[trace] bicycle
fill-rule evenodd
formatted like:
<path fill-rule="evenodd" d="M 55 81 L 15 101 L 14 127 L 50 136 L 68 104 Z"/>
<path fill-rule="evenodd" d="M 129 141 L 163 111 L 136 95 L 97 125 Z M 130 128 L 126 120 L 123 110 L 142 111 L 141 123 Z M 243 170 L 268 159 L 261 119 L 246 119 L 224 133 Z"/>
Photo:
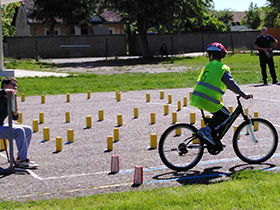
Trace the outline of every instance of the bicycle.
<path fill-rule="evenodd" d="M 183 123 L 174 124 L 164 131 L 159 142 L 159 155 L 164 164 L 170 169 L 178 171 L 186 171 L 197 165 L 203 156 L 205 147 L 211 155 L 217 155 L 223 150 L 224 146 L 221 142 L 221 140 L 238 117 L 241 114 L 243 118 L 243 122 L 238 126 L 234 133 L 233 140 L 233 146 L 235 154 L 243 161 L 252 164 L 258 164 L 266 161 L 275 153 L 278 142 L 278 135 L 274 126 L 267 120 L 260 118 L 252 118 L 244 112 L 240 99 L 240 94 L 237 98 L 238 105 L 225 125 L 221 126 L 219 130 L 212 132 L 213 140 L 217 143 L 214 145 L 200 137 L 195 133 L 199 130 L 191 124 Z M 202 115 L 205 125 L 212 119 L 205 117 L 203 110 L 201 110 Z"/>

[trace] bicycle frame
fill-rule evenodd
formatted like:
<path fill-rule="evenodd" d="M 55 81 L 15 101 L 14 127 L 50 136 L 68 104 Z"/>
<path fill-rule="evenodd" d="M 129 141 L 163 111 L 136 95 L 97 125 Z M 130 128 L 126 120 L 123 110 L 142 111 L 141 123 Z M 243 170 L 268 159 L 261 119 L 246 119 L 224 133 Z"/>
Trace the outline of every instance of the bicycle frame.
<path fill-rule="evenodd" d="M 237 98 L 238 105 L 232 114 L 230 120 L 226 123 L 218 134 L 217 139 L 220 140 L 222 139 L 227 132 L 238 117 L 241 113 L 242 117 L 243 115 L 244 121 L 248 120 L 248 116 L 244 113 L 242 105 L 240 101 L 240 95 L 238 95 Z M 203 110 L 201 110 L 202 112 L 202 116 L 204 120 L 205 124 L 206 123 L 210 120 L 205 117 Z"/>

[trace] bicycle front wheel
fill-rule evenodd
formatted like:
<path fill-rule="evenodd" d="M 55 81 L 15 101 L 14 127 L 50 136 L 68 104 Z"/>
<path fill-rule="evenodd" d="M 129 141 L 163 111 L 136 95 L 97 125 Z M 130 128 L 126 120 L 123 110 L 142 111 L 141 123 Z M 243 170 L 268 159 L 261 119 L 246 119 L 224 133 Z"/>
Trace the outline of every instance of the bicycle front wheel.
<path fill-rule="evenodd" d="M 187 124 L 179 123 L 181 124 L 176 124 L 168 128 L 162 135 L 160 139 L 159 146 L 159 151 L 160 157 L 164 164 L 169 168 L 173 170 L 180 171 L 184 171 L 188 170 L 196 165 L 200 160 L 203 154 L 203 145 L 199 138 L 197 138 L 195 134 L 196 134 L 197 130 L 194 126 Z"/>
<path fill-rule="evenodd" d="M 268 121 L 264 119 L 258 118 L 251 119 L 251 124 L 245 121 L 236 129 L 233 139 L 233 147 L 236 154 L 241 160 L 250 164 L 258 164 L 263 162 L 269 159 L 275 152 L 277 147 L 278 141 L 278 136 L 275 127 Z"/>

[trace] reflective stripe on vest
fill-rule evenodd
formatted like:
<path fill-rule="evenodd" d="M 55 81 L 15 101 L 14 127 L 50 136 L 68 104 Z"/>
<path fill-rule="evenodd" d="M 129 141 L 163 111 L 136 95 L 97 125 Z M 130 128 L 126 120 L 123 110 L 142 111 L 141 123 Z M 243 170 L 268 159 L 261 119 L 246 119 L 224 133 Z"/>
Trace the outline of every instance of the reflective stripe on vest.
<path fill-rule="evenodd" d="M 215 60 L 213 60 L 207 65 L 205 67 L 201 72 L 198 78 L 196 85 L 195 85 L 191 100 L 190 105 L 194 106 L 200 109 L 203 109 L 212 113 L 216 112 L 222 108 L 223 104 L 221 101 L 221 99 L 226 90 L 226 85 L 221 81 L 222 77 L 227 70 L 230 71 L 229 67 L 228 67 L 220 62 Z"/>

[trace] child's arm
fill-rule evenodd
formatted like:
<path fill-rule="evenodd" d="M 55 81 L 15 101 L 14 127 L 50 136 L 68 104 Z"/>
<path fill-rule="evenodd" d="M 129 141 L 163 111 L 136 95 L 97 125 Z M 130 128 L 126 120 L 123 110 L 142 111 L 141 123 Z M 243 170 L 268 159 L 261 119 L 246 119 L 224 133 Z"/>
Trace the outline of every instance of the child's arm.
<path fill-rule="evenodd" d="M 250 94 L 248 95 L 242 91 L 238 85 L 234 80 L 229 72 L 230 71 L 226 71 L 223 76 L 222 79 L 222 81 L 227 87 L 229 89 L 235 93 L 240 95 L 244 98 L 247 99 L 252 98 L 254 97 Z"/>

